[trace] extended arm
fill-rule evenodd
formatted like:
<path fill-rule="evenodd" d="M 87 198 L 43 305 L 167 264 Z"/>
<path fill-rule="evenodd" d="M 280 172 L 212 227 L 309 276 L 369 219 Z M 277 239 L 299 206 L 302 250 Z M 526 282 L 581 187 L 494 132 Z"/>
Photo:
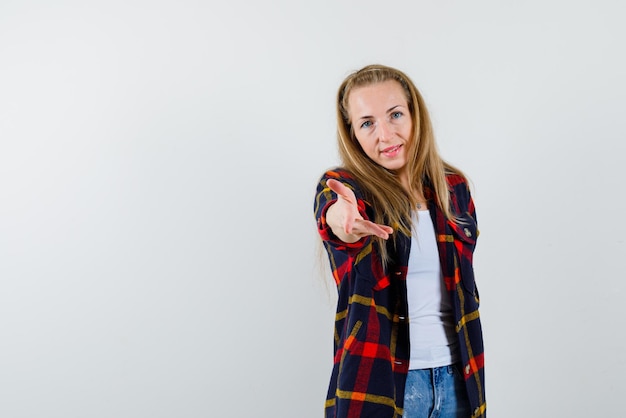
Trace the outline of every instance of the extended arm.
<path fill-rule="evenodd" d="M 326 185 L 337 194 L 337 200 L 327 209 L 326 216 L 326 221 L 335 236 L 344 242 L 349 243 L 353 243 L 365 236 L 377 236 L 383 239 L 387 239 L 393 230 L 390 226 L 382 225 L 363 219 L 358 210 L 357 201 L 353 191 L 339 181 L 332 179 L 328 179 Z"/>

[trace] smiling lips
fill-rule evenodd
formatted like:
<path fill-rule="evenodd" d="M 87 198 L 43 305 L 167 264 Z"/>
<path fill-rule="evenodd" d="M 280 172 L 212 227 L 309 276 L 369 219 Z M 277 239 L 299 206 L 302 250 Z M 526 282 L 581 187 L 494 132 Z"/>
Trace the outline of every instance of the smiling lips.
<path fill-rule="evenodd" d="M 394 157 L 398 155 L 402 146 L 401 144 L 397 145 L 386 148 L 381 151 L 381 153 L 385 156 L 390 158 Z"/>

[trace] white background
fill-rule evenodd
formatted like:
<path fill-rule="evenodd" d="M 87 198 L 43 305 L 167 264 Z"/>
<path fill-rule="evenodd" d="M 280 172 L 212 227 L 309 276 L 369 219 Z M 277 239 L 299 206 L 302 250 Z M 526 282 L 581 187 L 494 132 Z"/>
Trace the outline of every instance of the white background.
<path fill-rule="evenodd" d="M 488 414 L 497 418 L 618 416 L 623 408 L 626 340 L 624 334 L 626 202 L 623 182 L 626 153 L 626 99 L 623 6 L 621 1 L 377 1 L 369 0 L 265 1 L 2 1 L 0 7 L 0 414 L 3 418 L 320 417 L 331 366 L 334 290 L 319 254 L 312 210 L 317 177 L 336 162 L 334 106 L 335 89 L 348 73 L 372 62 L 395 66 L 408 73 L 426 97 L 443 157 L 465 170 L 473 182 L 481 234 L 475 262 L 485 335 Z"/>

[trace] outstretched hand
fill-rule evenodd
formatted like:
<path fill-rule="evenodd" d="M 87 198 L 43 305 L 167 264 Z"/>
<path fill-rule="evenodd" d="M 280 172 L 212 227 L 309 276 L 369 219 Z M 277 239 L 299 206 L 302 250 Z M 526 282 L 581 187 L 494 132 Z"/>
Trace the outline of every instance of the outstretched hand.
<path fill-rule="evenodd" d="M 326 216 L 327 222 L 335 235 L 345 242 L 355 242 L 365 236 L 376 236 L 384 239 L 388 239 L 393 230 L 390 226 L 378 224 L 364 219 L 358 211 L 357 201 L 354 192 L 339 181 L 332 179 L 328 179 L 326 185 L 337 194 L 337 200 L 328 210 Z"/>

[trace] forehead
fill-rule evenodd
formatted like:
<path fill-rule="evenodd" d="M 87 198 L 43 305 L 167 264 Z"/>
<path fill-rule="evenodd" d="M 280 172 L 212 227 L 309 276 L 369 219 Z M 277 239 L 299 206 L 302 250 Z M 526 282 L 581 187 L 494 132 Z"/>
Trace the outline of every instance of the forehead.
<path fill-rule="evenodd" d="M 350 93 L 348 99 L 348 111 L 352 117 L 368 116 L 386 112 L 393 107 L 398 106 L 407 106 L 407 101 L 404 90 L 397 80 L 389 80 L 355 88 Z"/>

